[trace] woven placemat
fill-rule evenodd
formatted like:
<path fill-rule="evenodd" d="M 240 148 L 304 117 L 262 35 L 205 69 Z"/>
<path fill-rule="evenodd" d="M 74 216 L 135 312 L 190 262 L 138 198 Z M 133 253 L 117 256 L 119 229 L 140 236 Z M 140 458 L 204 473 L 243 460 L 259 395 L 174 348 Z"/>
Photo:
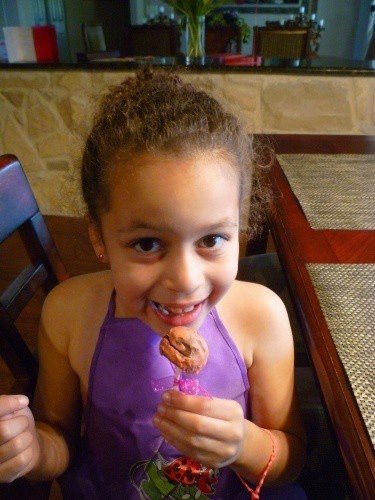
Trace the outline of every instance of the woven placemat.
<path fill-rule="evenodd" d="M 339 356 L 347 375 L 372 442 L 375 447 L 375 319 L 375 264 L 306 264 L 332 338 Z"/>
<path fill-rule="evenodd" d="M 352 154 L 331 154 L 327 155 L 313 154 L 285 154 L 276 156 L 300 204 L 311 227 L 315 229 L 368 230 L 375 229 L 375 155 L 369 154 L 364 155 Z"/>

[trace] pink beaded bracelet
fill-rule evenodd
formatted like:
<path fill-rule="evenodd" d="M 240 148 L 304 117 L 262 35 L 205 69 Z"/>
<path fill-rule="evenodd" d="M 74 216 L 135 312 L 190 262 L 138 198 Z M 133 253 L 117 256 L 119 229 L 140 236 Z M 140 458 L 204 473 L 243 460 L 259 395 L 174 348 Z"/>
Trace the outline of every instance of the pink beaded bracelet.
<path fill-rule="evenodd" d="M 259 500 L 259 496 L 260 490 L 265 480 L 267 474 L 276 456 L 277 448 L 276 440 L 273 434 L 267 429 L 261 429 L 268 434 L 271 440 L 272 444 L 272 450 L 268 462 L 265 467 L 262 473 L 261 477 L 257 486 L 255 490 L 249 487 L 249 486 L 242 478 L 238 472 L 237 475 L 242 483 L 244 485 L 251 495 L 251 500 Z"/>

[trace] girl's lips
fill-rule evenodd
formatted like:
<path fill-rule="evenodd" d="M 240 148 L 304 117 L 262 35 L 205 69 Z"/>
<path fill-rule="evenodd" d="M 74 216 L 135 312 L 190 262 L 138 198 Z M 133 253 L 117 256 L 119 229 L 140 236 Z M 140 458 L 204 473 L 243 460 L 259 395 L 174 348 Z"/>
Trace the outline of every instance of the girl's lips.
<path fill-rule="evenodd" d="M 205 301 L 203 301 L 193 306 L 178 307 L 164 306 L 163 305 L 153 301 L 151 301 L 151 308 L 155 315 L 165 324 L 172 326 L 185 326 L 195 321 L 198 317 Z"/>

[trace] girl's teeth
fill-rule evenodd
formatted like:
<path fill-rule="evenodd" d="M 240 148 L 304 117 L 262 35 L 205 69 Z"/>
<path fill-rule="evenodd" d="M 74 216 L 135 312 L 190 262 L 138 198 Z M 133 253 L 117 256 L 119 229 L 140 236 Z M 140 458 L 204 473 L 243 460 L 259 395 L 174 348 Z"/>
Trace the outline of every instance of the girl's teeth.
<path fill-rule="evenodd" d="M 165 315 L 167 316 L 169 315 L 169 311 L 167 309 L 166 310 L 162 304 L 158 304 L 158 307 L 161 312 Z"/>
<path fill-rule="evenodd" d="M 168 310 L 164 305 L 158 303 L 157 305 L 159 310 L 165 315 L 169 315 L 170 313 L 175 314 L 179 314 L 188 313 L 194 310 L 194 306 L 191 306 L 184 309 L 180 308 L 174 308 L 170 307 Z"/>
<path fill-rule="evenodd" d="M 174 314 L 180 314 L 184 311 L 182 309 L 176 308 L 169 308 L 169 311 Z"/>

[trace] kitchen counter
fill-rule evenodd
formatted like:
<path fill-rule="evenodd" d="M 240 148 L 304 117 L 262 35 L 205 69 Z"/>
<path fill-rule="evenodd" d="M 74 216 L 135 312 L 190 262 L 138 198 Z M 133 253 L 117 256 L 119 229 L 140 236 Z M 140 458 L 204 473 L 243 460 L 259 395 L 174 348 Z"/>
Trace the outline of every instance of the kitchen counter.
<path fill-rule="evenodd" d="M 26 63 L 0 63 L 0 70 L 8 69 L 15 69 L 20 70 L 24 69 L 57 71 L 72 70 L 106 70 L 117 71 L 132 70 L 145 65 L 151 65 L 157 67 L 174 68 L 191 72 L 218 73 L 232 73 L 301 75 L 334 76 L 375 76 L 375 60 L 363 61 L 328 57 L 294 60 L 296 59 L 263 59 L 259 64 L 249 56 L 244 55 L 241 57 L 229 55 L 217 57 L 191 58 L 181 57 L 177 58 L 167 57 L 159 58 L 153 57 L 99 58 L 87 62 L 46 64 Z"/>
<path fill-rule="evenodd" d="M 117 84 L 133 74 L 136 69 L 150 63 L 156 67 L 175 68 L 183 79 L 212 94 L 224 104 L 226 108 L 240 117 L 249 133 L 268 134 L 320 134 L 375 135 L 375 86 L 374 71 L 369 63 L 356 64 L 347 62 L 345 67 L 339 67 L 338 62 L 321 59 L 300 62 L 282 61 L 277 65 L 265 60 L 261 66 L 230 66 L 208 58 L 201 64 L 186 64 L 186 60 L 178 59 L 142 59 L 110 60 L 70 64 L 0 64 L 0 115 L 2 119 L 2 131 L 0 139 L 0 153 L 12 153 L 18 156 L 25 170 L 42 211 L 46 214 L 74 216 L 80 214 L 79 179 L 78 170 L 83 145 L 91 124 L 93 111 L 98 102 L 98 98 L 109 86 Z"/>

